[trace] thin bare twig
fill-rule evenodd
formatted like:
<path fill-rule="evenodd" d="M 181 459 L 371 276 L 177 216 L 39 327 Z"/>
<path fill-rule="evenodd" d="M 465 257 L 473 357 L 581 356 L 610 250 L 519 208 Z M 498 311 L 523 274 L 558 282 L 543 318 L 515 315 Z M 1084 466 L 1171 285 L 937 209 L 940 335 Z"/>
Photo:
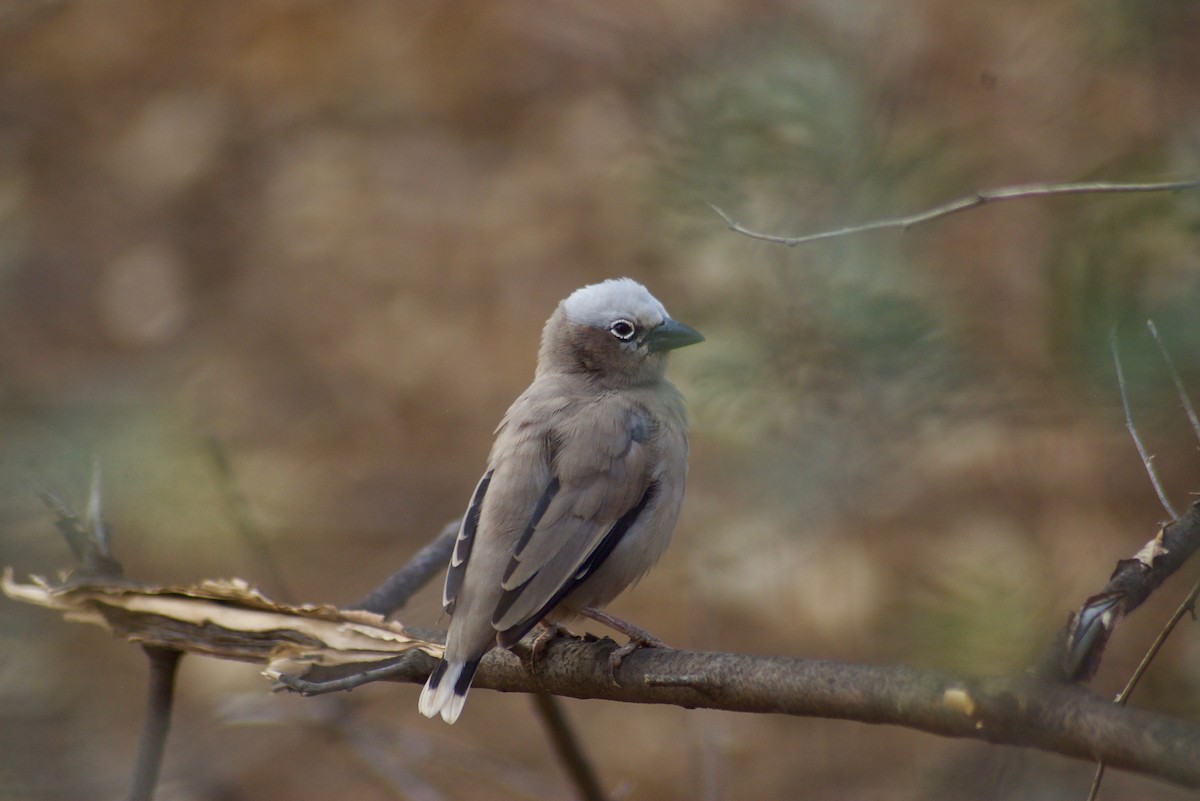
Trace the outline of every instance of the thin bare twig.
<path fill-rule="evenodd" d="M 204 437 L 205 445 L 216 471 L 217 482 L 233 520 L 236 532 L 247 545 L 259 567 L 266 575 L 278 598 L 287 602 L 294 599 L 276 559 L 272 555 L 266 539 L 250 514 L 249 506 L 236 478 L 225 447 L 217 437 L 210 435 Z"/>
<path fill-rule="evenodd" d="M 425 665 L 426 655 L 415 652 L 410 652 L 368 668 L 357 668 L 352 665 L 350 670 L 322 671 L 320 679 L 312 680 L 289 674 L 280 674 L 275 680 L 278 685 L 307 697 L 337 692 L 347 692 L 374 682 L 390 680 L 411 675 L 413 660 Z M 340 674 L 331 677 L 331 671 Z"/>
<path fill-rule="evenodd" d="M 1200 582 L 1197 582 L 1184 600 L 1176 610 L 1160 632 L 1135 670 L 1130 679 L 1117 697 L 1115 702 L 1121 705 L 1125 704 L 1152 661 L 1161 649 L 1174 629 L 1186 614 L 1194 612 L 1197 599 L 1200 595 Z"/>
<path fill-rule="evenodd" d="M 1153 457 L 1147 451 L 1133 421 L 1127 387 L 1117 344 L 1116 332 L 1114 328 L 1110 333 L 1110 344 L 1116 372 L 1125 416 L 1126 426 L 1133 440 L 1154 488 L 1164 508 L 1170 516 L 1171 520 L 1177 520 L 1180 516 L 1171 503 L 1153 467 Z"/>
<path fill-rule="evenodd" d="M 1106 771 L 1106 763 L 1102 761 L 1097 763 L 1097 769 L 1088 795 L 1086 801 L 1095 801 L 1097 796 Z"/>
<path fill-rule="evenodd" d="M 1170 355 L 1160 337 L 1153 320 L 1147 320 L 1147 326 L 1158 347 L 1174 383 L 1182 406 L 1198 439 L 1200 439 L 1200 420 L 1187 392 L 1179 373 Z"/>
<path fill-rule="evenodd" d="M 748 237 L 791 247 L 810 242 L 884 229 L 898 229 L 907 230 L 917 225 L 990 203 L 1011 200 L 1053 196 L 1081 194 L 1156 192 L 1186 190 L 1200 187 L 1200 178 L 1186 181 L 1135 183 L 1101 182 L 1051 183 L 1027 184 L 980 191 L 914 214 L 890 218 L 809 234 L 794 236 L 779 235 L 755 231 L 734 220 L 728 213 L 713 204 L 709 204 L 713 211 L 724 220 L 731 230 Z"/>

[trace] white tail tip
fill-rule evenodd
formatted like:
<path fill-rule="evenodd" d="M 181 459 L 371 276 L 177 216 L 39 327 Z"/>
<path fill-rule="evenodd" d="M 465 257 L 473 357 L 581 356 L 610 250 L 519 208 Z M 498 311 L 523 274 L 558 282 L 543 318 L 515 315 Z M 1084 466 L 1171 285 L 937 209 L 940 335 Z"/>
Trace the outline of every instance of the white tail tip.
<path fill-rule="evenodd" d="M 426 682 L 419 699 L 418 709 L 421 714 L 429 718 L 440 715 L 446 723 L 453 724 L 459 717 L 465 704 L 469 683 L 459 691 L 458 687 L 462 680 L 466 665 L 462 663 L 450 663 L 442 662 Z M 470 674 L 474 674 L 473 665 Z"/>

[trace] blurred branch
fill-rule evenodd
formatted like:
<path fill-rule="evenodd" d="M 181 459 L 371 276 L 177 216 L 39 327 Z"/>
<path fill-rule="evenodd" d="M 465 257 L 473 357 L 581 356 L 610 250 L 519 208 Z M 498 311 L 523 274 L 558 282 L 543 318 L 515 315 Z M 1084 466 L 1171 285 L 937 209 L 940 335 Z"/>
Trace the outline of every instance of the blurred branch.
<path fill-rule="evenodd" d="M 217 483 L 234 523 L 236 532 L 249 548 L 253 557 L 280 598 L 289 600 L 294 599 L 276 559 L 272 557 L 266 537 L 254 522 L 246 499 L 235 476 L 226 448 L 216 436 L 208 435 L 203 437 L 203 441 L 216 473 Z"/>
<path fill-rule="evenodd" d="M 606 797 L 594 770 L 584 751 L 579 739 L 566 716 L 558 699 L 545 693 L 539 692 L 532 694 L 533 701 L 557 754 L 584 801 L 605 801 Z"/>
<path fill-rule="evenodd" d="M 1200 188 L 1200 178 L 1185 181 L 1138 183 L 1094 182 L 1025 184 L 988 190 L 982 190 L 914 214 L 890 218 L 809 234 L 791 236 L 760 232 L 749 228 L 737 221 L 719 207 L 709 204 L 715 213 L 722 218 L 731 230 L 751 238 L 793 247 L 805 243 L 885 229 L 901 229 L 906 231 L 914 226 L 984 205 L 1003 201 L 1078 194 L 1131 193 L 1176 191 Z"/>
<path fill-rule="evenodd" d="M 93 462 L 85 516 L 82 520 L 64 500 L 48 492 L 37 493 L 57 517 L 56 524 L 78 562 L 60 586 L 65 589 L 95 582 L 121 588 L 131 587 L 132 583 L 125 579 L 123 567 L 112 554 L 108 526 L 103 517 L 100 463 Z M 183 651 L 143 644 L 149 667 L 147 702 L 129 798 L 133 801 L 150 801 L 154 796 L 160 775 L 173 709 L 176 676 Z M 4 577 L 6 592 L 10 577 L 7 572 Z"/>
<path fill-rule="evenodd" d="M 82 518 L 61 498 L 47 491 L 34 490 L 39 497 L 56 516 L 55 526 L 63 536 L 77 561 L 71 572 L 72 577 L 83 580 L 92 578 L 114 580 L 120 579 L 123 574 L 123 566 L 112 556 L 107 525 L 103 519 L 100 466 L 94 462 L 90 482 L 86 516 Z"/>
<path fill-rule="evenodd" d="M 183 654 L 177 650 L 143 646 L 147 656 L 150 670 L 145 718 L 140 738 L 131 792 L 129 797 L 131 801 L 149 801 L 153 798 L 160 774 L 172 715 L 176 677 Z"/>
<path fill-rule="evenodd" d="M 348 608 L 372 612 L 386 617 L 400 610 L 416 592 L 422 588 L 433 576 L 445 570 L 450 558 L 459 529 L 461 520 L 454 520 L 447 524 L 435 538 L 410 559 L 407 564 L 387 579 L 366 597 Z"/>

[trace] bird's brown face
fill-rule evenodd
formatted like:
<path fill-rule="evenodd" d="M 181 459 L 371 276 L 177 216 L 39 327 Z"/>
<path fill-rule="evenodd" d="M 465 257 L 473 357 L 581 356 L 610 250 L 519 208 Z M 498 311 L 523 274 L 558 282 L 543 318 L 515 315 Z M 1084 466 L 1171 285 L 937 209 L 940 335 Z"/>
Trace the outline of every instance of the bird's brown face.
<path fill-rule="evenodd" d="M 570 325 L 571 355 L 579 370 L 593 375 L 607 383 L 622 385 L 633 385 L 661 378 L 665 373 L 668 351 L 703 341 L 704 337 L 691 327 L 668 318 L 647 320 L 628 315 L 617 317 L 603 326 L 583 325 Z"/>
<path fill-rule="evenodd" d="M 598 386 L 616 389 L 647 384 L 663 378 L 669 351 L 702 341 L 704 337 L 690 327 L 671 319 L 662 305 L 641 285 L 629 279 L 614 279 L 579 289 L 561 303 L 545 326 L 539 361 L 539 373 L 583 373 Z"/>

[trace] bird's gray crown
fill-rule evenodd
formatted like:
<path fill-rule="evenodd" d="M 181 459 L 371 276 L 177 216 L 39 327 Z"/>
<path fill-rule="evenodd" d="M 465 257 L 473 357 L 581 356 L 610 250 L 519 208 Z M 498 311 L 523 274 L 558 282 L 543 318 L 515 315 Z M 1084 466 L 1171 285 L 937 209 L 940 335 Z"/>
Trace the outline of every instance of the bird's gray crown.
<path fill-rule="evenodd" d="M 664 307 L 642 284 L 628 278 L 620 278 L 586 286 L 574 291 L 563 303 L 563 309 L 568 320 L 575 325 L 585 325 L 600 328 L 606 327 L 615 320 L 625 318 L 651 326 L 658 324 L 670 318 Z"/>

